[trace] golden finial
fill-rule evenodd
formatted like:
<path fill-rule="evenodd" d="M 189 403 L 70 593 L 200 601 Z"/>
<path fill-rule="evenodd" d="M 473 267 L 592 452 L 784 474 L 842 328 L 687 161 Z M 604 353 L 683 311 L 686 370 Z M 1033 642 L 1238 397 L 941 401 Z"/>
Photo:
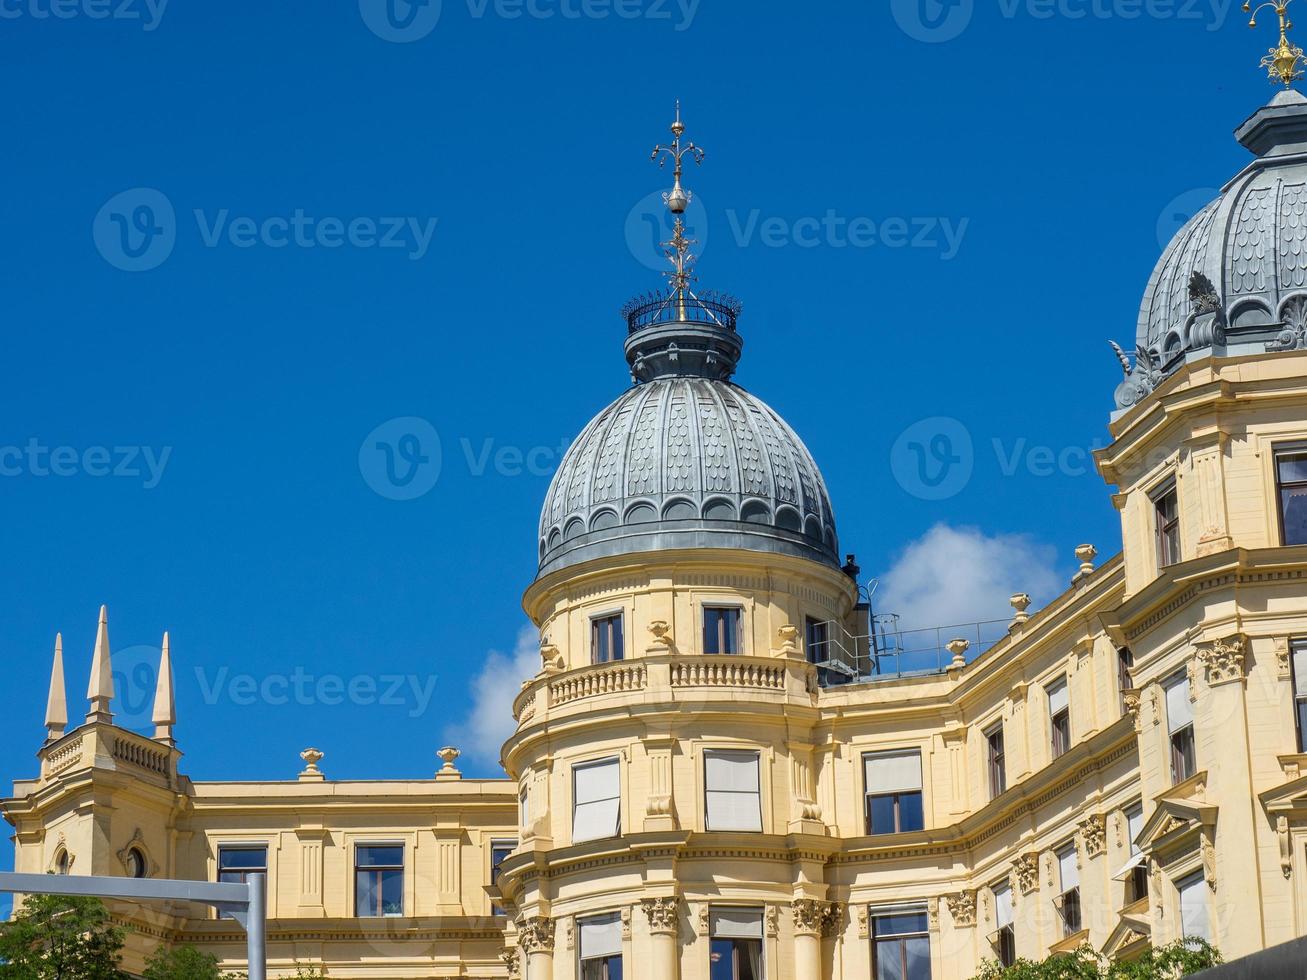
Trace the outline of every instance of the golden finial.
<path fill-rule="evenodd" d="M 1280 81 L 1287 88 L 1295 81 L 1301 78 L 1303 74 L 1298 65 L 1307 61 L 1303 49 L 1290 43 L 1286 33 L 1294 26 L 1288 18 L 1288 7 L 1292 0 L 1267 0 L 1254 9 L 1249 0 L 1245 0 L 1241 9 L 1251 13 L 1249 27 L 1256 27 L 1256 16 L 1263 8 L 1271 7 L 1277 15 L 1279 23 L 1279 43 L 1261 59 L 1260 65 L 1267 70 L 1271 82 Z"/>
<path fill-rule="evenodd" d="M 675 217 L 672 239 L 660 244 L 667 248 L 666 254 L 673 267 L 673 271 L 667 273 L 680 311 L 684 315 L 690 283 L 695 279 L 689 270 L 696 257 L 689 250 L 696 241 L 685 237 L 685 227 L 682 217 L 691 201 L 691 195 L 682 187 L 683 157 L 689 154 L 697 165 L 701 165 L 706 153 L 692 142 L 682 145 L 681 140 L 686 128 L 681 119 L 680 104 L 678 99 L 675 119 L 670 128 L 674 138 L 670 146 L 656 145 L 651 154 L 651 160 L 658 160 L 660 168 L 665 165 L 666 157 L 671 157 L 674 163 L 674 185 L 671 191 L 663 195 L 664 202 Z"/>

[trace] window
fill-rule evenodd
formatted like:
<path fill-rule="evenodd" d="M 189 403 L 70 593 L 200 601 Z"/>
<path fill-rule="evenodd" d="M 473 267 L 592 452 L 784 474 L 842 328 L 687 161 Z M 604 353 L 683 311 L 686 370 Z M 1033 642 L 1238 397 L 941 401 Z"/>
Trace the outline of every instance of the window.
<path fill-rule="evenodd" d="M 989 782 L 991 799 L 1000 796 L 1006 789 L 1004 738 L 1002 723 L 1000 722 L 985 733 L 987 743 Z"/>
<path fill-rule="evenodd" d="M 1174 484 L 1171 484 L 1153 497 L 1157 559 L 1159 570 L 1180 561 L 1179 523 L 1177 491 Z"/>
<path fill-rule="evenodd" d="M 620 785 L 619 760 L 615 757 L 596 762 L 575 766 L 573 770 L 573 785 L 574 799 L 572 840 L 576 842 L 612 837 L 620 833 Z"/>
<path fill-rule="evenodd" d="M 1294 700 L 1298 747 L 1300 753 L 1307 752 L 1307 640 L 1297 640 L 1293 642 L 1291 663 L 1294 687 Z"/>
<path fill-rule="evenodd" d="M 133 878 L 145 878 L 147 874 L 147 862 L 141 851 L 136 848 L 131 848 L 127 853 L 124 863 L 127 876 Z"/>
<path fill-rule="evenodd" d="M 1307 544 L 1307 447 L 1289 451 L 1278 451 L 1275 457 L 1282 545 Z"/>
<path fill-rule="evenodd" d="M 1208 904 L 1208 889 L 1201 871 L 1176 882 L 1180 914 L 1181 933 L 1185 938 L 1194 937 L 1210 941 L 1211 937 Z"/>
<path fill-rule="evenodd" d="M 922 772 L 919 750 L 864 754 L 867 834 L 880 834 L 923 830 Z"/>
<path fill-rule="evenodd" d="M 1129 841 L 1130 859 L 1112 878 L 1125 881 L 1125 903 L 1129 905 L 1148 896 L 1148 872 L 1147 861 L 1135 842 L 1143 826 L 1143 811 L 1142 804 L 1136 804 L 1125 810 Z"/>
<path fill-rule="evenodd" d="M 931 980 L 930 951 L 926 912 L 923 908 L 909 907 L 871 914 L 873 965 L 873 977 L 877 980 Z"/>
<path fill-rule="evenodd" d="M 1061 894 L 1053 901 L 1063 921 L 1064 935 L 1068 937 L 1080 931 L 1082 918 L 1079 888 L 1079 871 L 1077 850 L 1074 843 L 1070 843 L 1055 852 L 1058 865 Z"/>
<path fill-rule="evenodd" d="M 829 624 L 807 617 L 805 624 L 806 652 L 808 663 L 822 663 L 830 660 L 829 647 Z"/>
<path fill-rule="evenodd" d="M 355 855 L 356 915 L 360 917 L 386 917 L 403 915 L 403 880 L 404 846 L 399 844 L 357 845 Z"/>
<path fill-rule="evenodd" d="M 731 908 L 711 907 L 710 912 L 710 980 L 764 980 L 763 951 L 763 911 L 757 908 Z"/>
<path fill-rule="evenodd" d="M 738 607 L 704 607 L 704 638 L 703 653 L 708 654 L 737 654 L 741 653 L 740 633 L 741 611 Z"/>
<path fill-rule="evenodd" d="M 599 664 L 623 659 L 623 618 L 620 613 L 592 619 L 592 663 Z"/>
<path fill-rule="evenodd" d="M 218 852 L 218 882 L 246 883 L 249 873 L 267 873 L 267 847 L 260 845 L 255 846 L 220 846 Z"/>
<path fill-rule="evenodd" d="M 1183 782 L 1195 773 L 1194 729 L 1189 682 L 1186 673 L 1182 672 L 1165 682 L 1168 727 L 1170 736 L 1171 773 L 1173 783 Z"/>
<path fill-rule="evenodd" d="M 1133 654 L 1129 647 L 1123 647 L 1118 649 L 1117 667 L 1119 692 L 1122 696 L 1122 714 L 1124 715 L 1127 711 L 1124 698 L 1124 692 L 1132 689 L 1131 671 L 1133 667 Z"/>
<path fill-rule="evenodd" d="M 610 914 L 578 919 L 580 972 L 580 980 L 622 980 L 623 974 L 622 941 L 622 930 L 620 914 Z"/>
<path fill-rule="evenodd" d="M 995 885 L 991 889 L 994 900 L 996 930 L 990 937 L 1000 963 L 1004 967 L 1011 967 L 1016 959 L 1015 937 L 1011 888 L 1007 883 Z"/>
<path fill-rule="evenodd" d="M 1052 739 L 1052 758 L 1058 758 L 1070 748 L 1069 694 L 1066 680 L 1063 678 L 1047 687 Z"/>
<path fill-rule="evenodd" d="M 490 846 L 491 852 L 490 885 L 497 885 L 500 875 L 500 866 L 517 847 L 517 840 L 492 840 Z M 492 905 L 492 915 L 505 915 L 505 910 L 500 907 Z"/>
<path fill-rule="evenodd" d="M 705 753 L 706 825 L 709 830 L 761 831 L 760 768 L 760 757 L 758 752 L 713 750 Z"/>
<path fill-rule="evenodd" d="M 65 849 L 61 848 L 56 856 L 55 865 L 56 874 L 63 875 L 69 875 L 72 862 L 71 854 Z"/>

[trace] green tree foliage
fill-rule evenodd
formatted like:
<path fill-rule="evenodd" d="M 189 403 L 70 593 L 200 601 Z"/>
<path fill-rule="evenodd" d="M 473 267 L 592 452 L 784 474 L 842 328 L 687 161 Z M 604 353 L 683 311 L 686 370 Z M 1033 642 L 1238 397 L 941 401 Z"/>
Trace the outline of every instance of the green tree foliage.
<path fill-rule="evenodd" d="M 113 925 L 104 904 L 98 899 L 54 896 L 27 896 L 15 918 L 0 925 L 0 980 L 127 980 L 119 967 L 124 938 L 124 931 Z"/>
<path fill-rule="evenodd" d="M 236 980 L 237 974 L 223 973 L 219 970 L 217 958 L 188 945 L 172 948 L 160 945 L 154 949 L 147 960 L 143 975 L 144 980 Z"/>
<path fill-rule="evenodd" d="M 1006 969 L 993 960 L 986 961 L 973 980 L 1094 980 L 1174 980 L 1222 962 L 1219 952 L 1202 939 L 1188 938 L 1157 948 L 1150 948 L 1137 959 L 1129 962 L 1107 962 L 1087 944 L 1070 953 L 1057 954 L 1039 962 L 1021 959 Z"/>

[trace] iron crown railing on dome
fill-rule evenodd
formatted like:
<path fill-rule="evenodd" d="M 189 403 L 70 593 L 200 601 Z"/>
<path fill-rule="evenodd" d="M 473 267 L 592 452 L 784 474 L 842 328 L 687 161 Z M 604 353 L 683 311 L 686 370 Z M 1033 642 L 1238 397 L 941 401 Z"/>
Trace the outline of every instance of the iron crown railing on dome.
<path fill-rule="evenodd" d="M 628 332 L 632 334 L 649 327 L 678 322 L 698 323 L 721 327 L 734 332 L 742 306 L 739 300 L 729 294 L 717 292 L 707 292 L 701 295 L 687 294 L 679 297 L 675 290 L 650 293 L 635 297 L 623 307 L 622 313 L 628 324 Z"/>

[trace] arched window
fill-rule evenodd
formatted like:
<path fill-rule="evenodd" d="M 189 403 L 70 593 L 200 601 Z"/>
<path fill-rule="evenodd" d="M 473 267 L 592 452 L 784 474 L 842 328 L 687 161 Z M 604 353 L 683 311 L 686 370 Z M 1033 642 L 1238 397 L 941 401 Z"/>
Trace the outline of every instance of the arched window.
<path fill-rule="evenodd" d="M 134 878 L 142 878 L 146 877 L 147 867 L 147 862 L 142 852 L 137 848 L 131 848 L 128 852 L 124 862 L 126 870 L 128 876 Z"/>
<path fill-rule="evenodd" d="M 62 875 L 66 875 L 70 873 L 71 861 L 71 857 L 68 851 L 64 848 L 60 848 L 56 856 L 54 865 L 56 874 Z"/>

